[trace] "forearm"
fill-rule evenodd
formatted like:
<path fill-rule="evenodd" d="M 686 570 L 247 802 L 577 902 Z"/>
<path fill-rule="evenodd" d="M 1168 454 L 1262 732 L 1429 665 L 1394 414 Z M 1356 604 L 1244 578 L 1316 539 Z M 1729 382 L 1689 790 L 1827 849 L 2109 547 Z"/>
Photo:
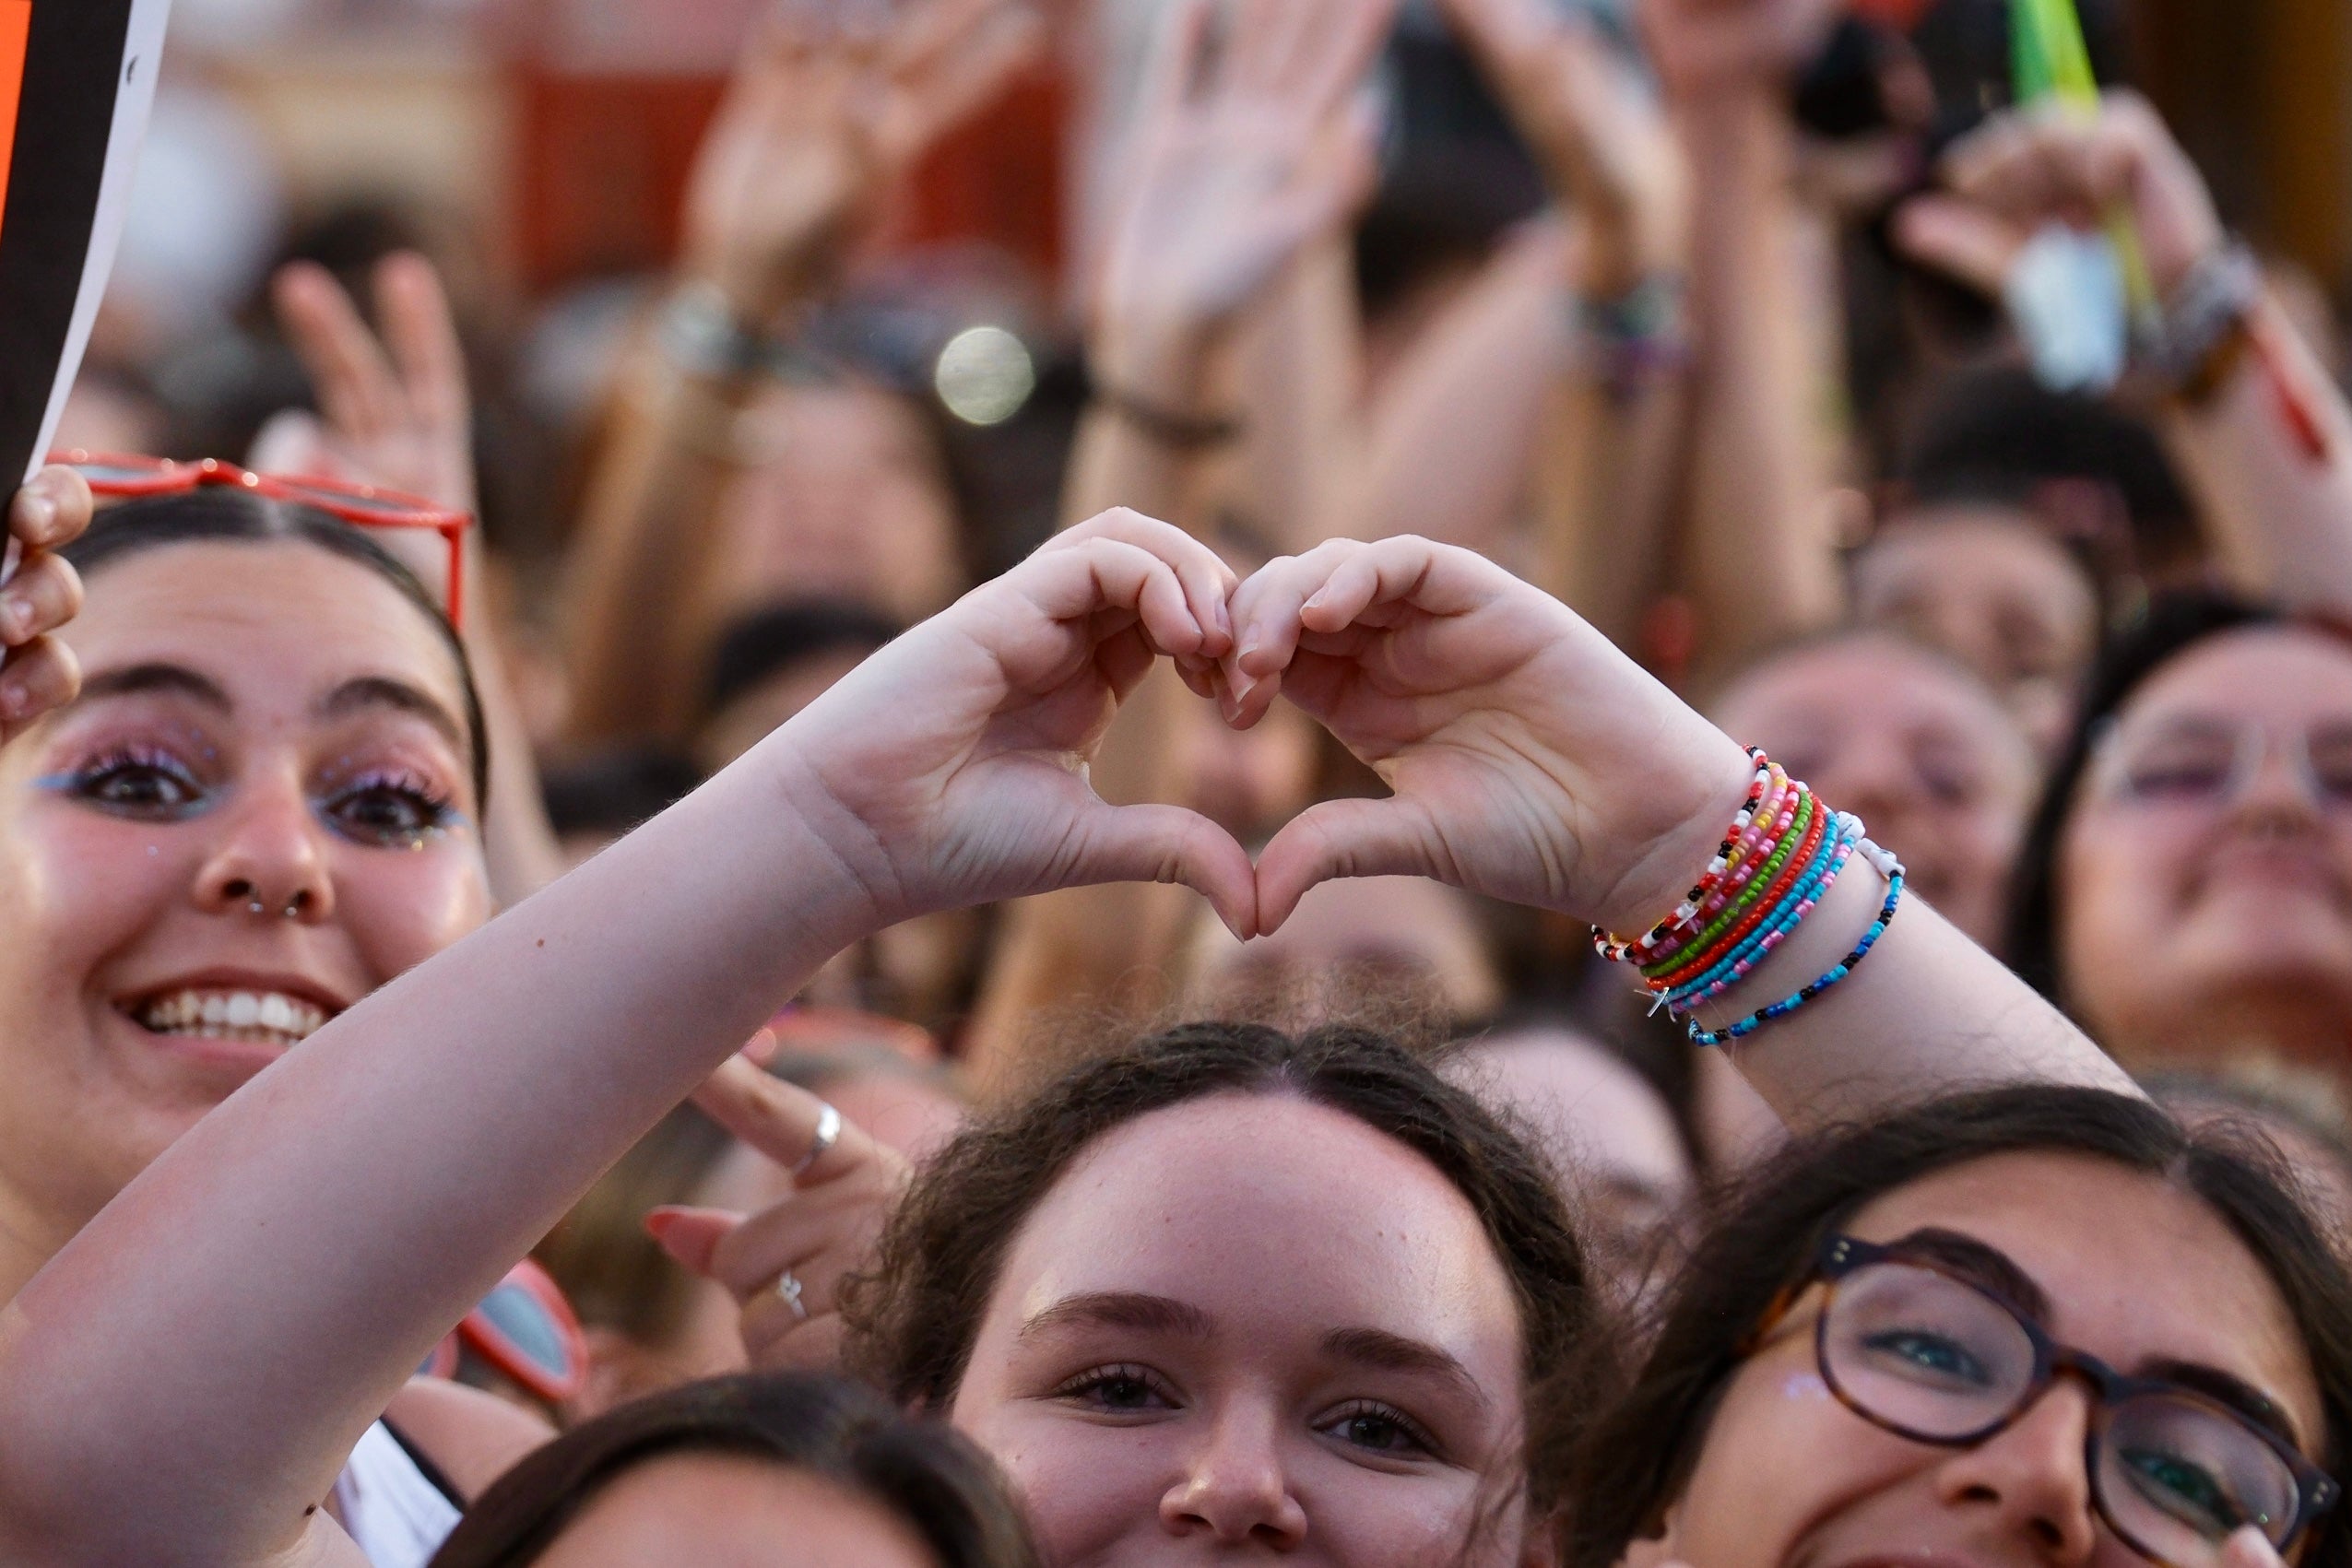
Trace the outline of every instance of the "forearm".
<path fill-rule="evenodd" d="M 1160 416 L 1185 422 L 1211 419 L 1211 346 L 1203 330 L 1188 324 L 1117 324 L 1099 327 L 1089 338 L 1089 355 L 1098 395 L 1081 420 L 1065 486 L 1062 513 L 1065 527 L 1117 506 L 1168 520 L 1200 536 L 1211 522 L 1203 500 L 1211 466 L 1223 443 L 1188 440 L 1154 425 Z"/>
<path fill-rule="evenodd" d="M 290 1548 L 354 1442 L 432 1345 L 622 1149 L 697 1085 L 826 959 L 873 923 L 865 889 L 786 789 L 791 741 L 779 739 L 602 857 L 339 1017 L 188 1133 L 77 1239 L 8 1308 L 0 1343 L 0 1527 L 42 1541 L 47 1562 L 258 1562 Z"/>
<path fill-rule="evenodd" d="M 750 381 L 716 382 L 685 374 L 648 342 L 633 354 L 605 454 L 590 485 L 564 595 L 570 635 L 567 655 L 573 695 L 572 735 L 582 741 L 609 742 L 668 731 L 683 722 L 682 703 L 694 684 L 692 662 L 698 652 L 695 594 L 719 532 L 721 492 L 735 469 L 731 455 L 736 421 L 756 388 Z"/>
<path fill-rule="evenodd" d="M 1364 428 L 1362 347 L 1352 251 L 1343 235 L 1335 232 L 1310 245 L 1289 262 L 1272 290 L 1241 323 L 1234 353 L 1236 408 L 1243 424 L 1232 499 L 1241 514 L 1261 524 L 1278 548 L 1301 550 L 1335 533 L 1360 534 L 1366 525 L 1350 502 L 1348 479 L 1365 469 L 1366 433 Z"/>
<path fill-rule="evenodd" d="M 1871 1116 L 1942 1093 L 2024 1082 L 2081 1085 L 2135 1094 L 2133 1080 L 2056 1008 L 1919 899 L 1907 893 L 1882 937 L 1848 977 L 1812 1002 L 1725 1048 L 1731 1063 L 1797 1132 Z M 1859 855 L 1814 912 L 1746 980 L 1698 1016 L 1708 1028 L 1719 1028 L 1809 985 L 1846 958 L 1880 912 L 1888 884 Z"/>
<path fill-rule="evenodd" d="M 1687 548 L 1683 554 L 1708 642 L 1701 653 L 1710 666 L 1728 667 L 1779 639 L 1826 625 L 1839 613 L 1840 588 L 1827 525 L 1826 460 L 1819 419 L 1817 367 L 1805 341 L 1806 298 L 1797 270 L 1795 216 L 1787 185 L 1793 132 L 1780 105 L 1758 88 L 1678 107 L 1677 116 L 1695 173 L 1690 301 L 1696 347 Z"/>
<path fill-rule="evenodd" d="M 1567 238 L 1557 224 L 1544 224 L 1510 240 L 1457 301 L 1424 329 L 1389 376 L 1369 415 L 1369 441 L 1354 502 L 1335 531 L 1367 539 L 1412 532 L 1495 556 L 1502 554 L 1529 494 L 1531 466 L 1553 442 L 1577 433 L 1559 430 L 1551 393 L 1568 361 Z"/>
<path fill-rule="evenodd" d="M 2258 305 L 2252 340 L 2225 382 L 2203 406 L 2169 410 L 2161 425 L 2167 446 L 2201 503 L 2230 577 L 2243 592 L 2303 607 L 2352 613 L 2352 417 L 2341 394 L 2275 302 Z"/>

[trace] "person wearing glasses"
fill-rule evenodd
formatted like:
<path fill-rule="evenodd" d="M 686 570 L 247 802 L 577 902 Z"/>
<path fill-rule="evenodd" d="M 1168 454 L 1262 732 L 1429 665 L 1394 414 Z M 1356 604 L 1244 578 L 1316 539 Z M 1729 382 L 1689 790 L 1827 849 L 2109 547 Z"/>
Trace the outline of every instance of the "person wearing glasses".
<path fill-rule="evenodd" d="M 2066 1008 L 2094 1038 L 2136 1067 L 2205 1068 L 2264 1056 L 2342 1075 L 2352 1067 L 2352 632 L 2330 619 L 2300 618 L 2207 594 L 2160 599 L 2142 625 L 2107 648 L 2094 671 L 2078 727 L 2061 755 L 2021 856 L 2007 952 L 2018 973 Z"/>
<path fill-rule="evenodd" d="M 2301 1207 L 2270 1145 L 2211 1124 L 2193 1132 L 2148 1102 L 2081 1090 L 2011 1089 L 1939 1102 L 1792 1148 L 1727 1207 L 1670 1291 L 1655 1343 L 1630 1392 L 1590 1431 L 1570 1507 L 1569 1568 L 1608 1568 L 1626 1556 L 1708 1568 L 1879 1562 L 2211 1565 L 2340 1564 L 2352 1556 L 2334 1468 L 2352 1394 L 2352 1306 L 2343 1265 Z"/>

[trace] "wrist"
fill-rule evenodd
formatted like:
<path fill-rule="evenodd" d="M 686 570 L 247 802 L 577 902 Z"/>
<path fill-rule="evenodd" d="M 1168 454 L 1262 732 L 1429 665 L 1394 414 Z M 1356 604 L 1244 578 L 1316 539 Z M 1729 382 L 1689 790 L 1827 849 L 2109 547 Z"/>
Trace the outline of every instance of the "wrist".
<path fill-rule="evenodd" d="M 1632 937 L 1656 925 L 1688 897 L 1721 848 L 1727 830 L 1746 806 L 1756 770 L 1750 754 L 1719 732 L 1701 760 L 1691 769 L 1684 809 L 1675 812 L 1672 822 L 1653 834 L 1633 865 L 1620 877 L 1590 917 L 1600 929 Z"/>
<path fill-rule="evenodd" d="M 1204 413 L 1212 334 L 1203 324 L 1180 316 L 1111 312 L 1090 338 L 1087 357 L 1090 371 L 1099 383 L 1113 387 L 1125 395 L 1181 414 Z"/>

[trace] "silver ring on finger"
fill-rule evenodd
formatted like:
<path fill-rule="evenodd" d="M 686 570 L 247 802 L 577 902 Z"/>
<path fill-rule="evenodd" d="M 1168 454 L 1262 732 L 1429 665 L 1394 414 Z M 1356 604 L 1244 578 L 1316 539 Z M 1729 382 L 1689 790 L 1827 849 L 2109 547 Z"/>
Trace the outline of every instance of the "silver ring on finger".
<path fill-rule="evenodd" d="M 790 1173 L 796 1180 L 807 1173 L 837 1142 L 843 1127 L 843 1119 L 837 1109 L 829 1102 L 821 1102 L 821 1109 L 813 1138 L 810 1149 L 791 1169 Z"/>
<path fill-rule="evenodd" d="M 804 1300 L 805 1287 L 791 1271 L 787 1270 L 780 1274 L 774 1287 L 775 1292 L 792 1312 L 797 1321 L 807 1322 L 811 1315 Z"/>

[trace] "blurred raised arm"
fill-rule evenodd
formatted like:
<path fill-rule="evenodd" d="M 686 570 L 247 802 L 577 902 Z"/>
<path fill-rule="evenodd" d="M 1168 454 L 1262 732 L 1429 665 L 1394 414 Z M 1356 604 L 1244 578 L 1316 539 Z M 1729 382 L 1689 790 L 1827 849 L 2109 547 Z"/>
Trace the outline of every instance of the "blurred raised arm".
<path fill-rule="evenodd" d="M 799 306 L 829 287 L 908 170 L 947 131 L 993 98 L 1036 49 L 1043 25 L 1022 0 L 923 0 L 875 28 L 869 8 L 821 0 L 778 8 L 751 46 L 699 155 L 688 195 L 683 253 L 657 330 L 629 356 L 599 466 L 590 484 L 566 591 L 575 735 L 586 741 L 673 733 L 685 723 L 708 632 L 694 601 L 716 541 L 720 491 L 739 465 L 739 420 L 764 383 L 766 348 Z"/>
<path fill-rule="evenodd" d="M 1806 336 L 1822 302 L 1808 293 L 1791 179 L 1796 131 L 1788 106 L 1789 76 L 1818 42 L 1835 11 L 1835 0 L 1641 0 L 1641 20 L 1691 174 L 1689 309 L 1695 348 L 1684 576 L 1704 630 L 1699 659 L 1713 668 L 1733 667 L 1770 643 L 1827 624 L 1840 613 L 1842 593 L 1826 507 L 1828 459 L 1819 364 Z"/>
<path fill-rule="evenodd" d="M 1946 191 L 1916 198 L 1900 214 L 1897 236 L 1910 254 L 1999 298 L 2019 251 L 2037 230 L 2055 222 L 2094 230 L 2118 210 L 2129 215 L 2168 321 L 2159 431 L 2196 496 L 2224 564 L 2243 591 L 2302 605 L 2352 612 L 2352 409 L 2261 280 L 2251 256 L 2230 245 L 2201 176 L 2152 109 L 2133 94 L 2114 92 L 2095 110 L 2049 108 L 1999 116 L 1952 150 L 1944 171 Z"/>

